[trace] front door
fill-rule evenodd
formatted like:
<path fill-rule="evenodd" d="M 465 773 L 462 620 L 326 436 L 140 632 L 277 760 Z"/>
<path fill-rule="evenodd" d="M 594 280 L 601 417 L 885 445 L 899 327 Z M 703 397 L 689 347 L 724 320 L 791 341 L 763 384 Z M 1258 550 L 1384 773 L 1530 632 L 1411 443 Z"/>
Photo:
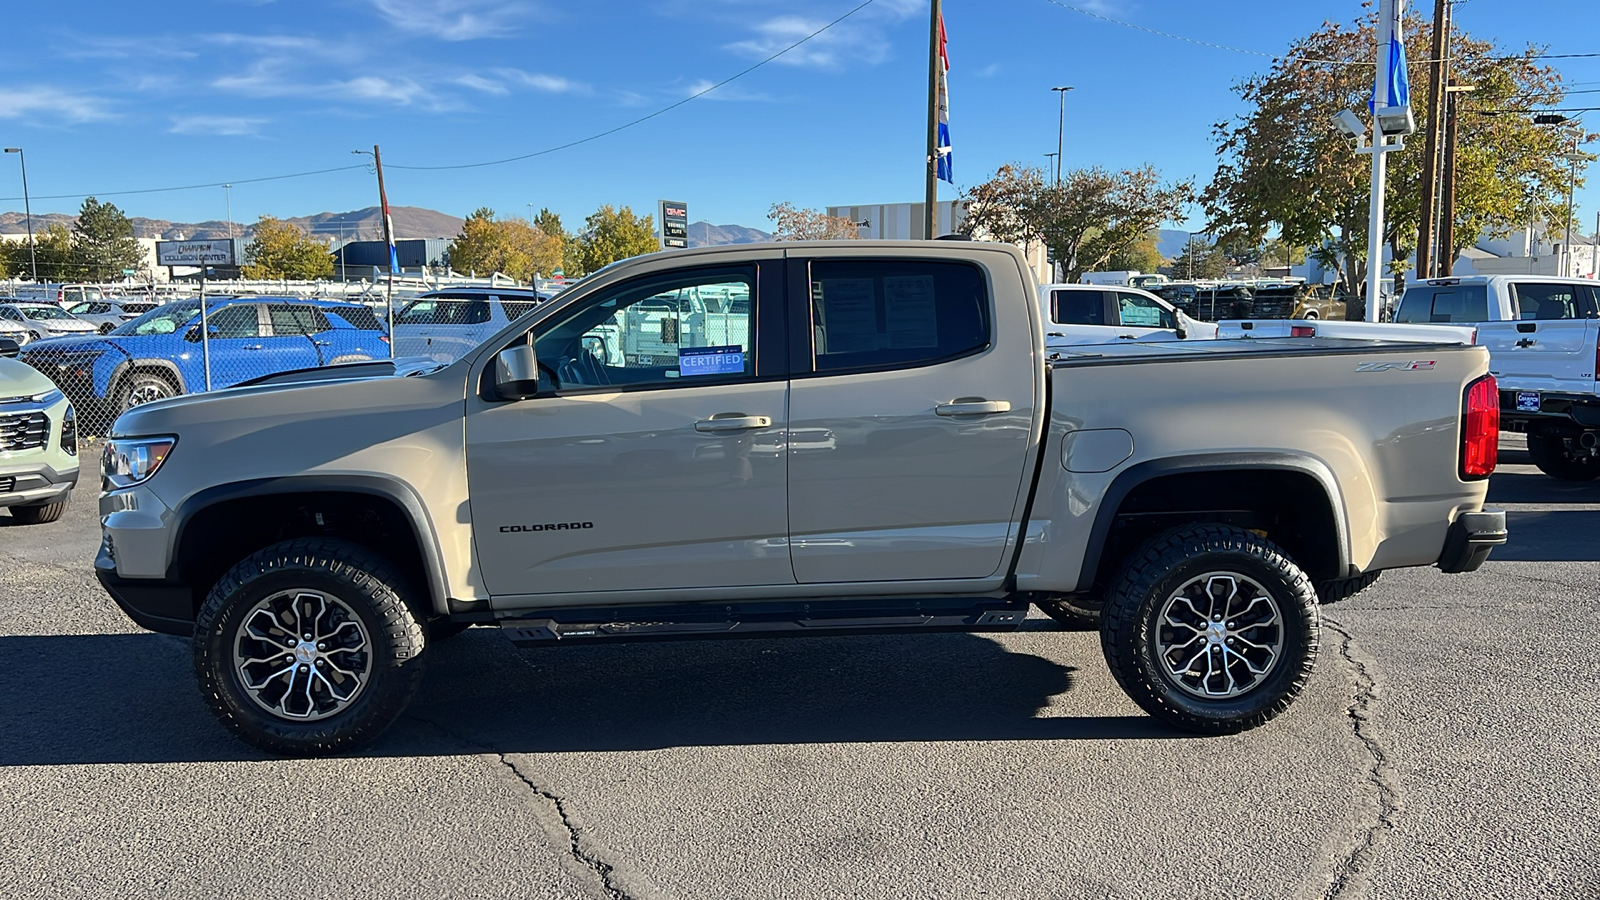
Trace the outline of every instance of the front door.
<path fill-rule="evenodd" d="M 514 597 L 538 595 L 795 584 L 787 547 L 787 359 L 783 341 L 781 258 L 638 278 L 584 294 L 532 327 L 540 374 L 539 396 L 511 403 L 468 398 L 467 439 L 471 516 L 484 582 L 503 609 L 520 605 Z"/>
<path fill-rule="evenodd" d="M 1043 364 L 1025 337 L 1032 333 L 1028 307 L 1019 302 L 997 307 L 989 290 L 990 274 L 978 265 L 938 260 L 790 259 L 791 357 L 797 360 L 790 394 L 789 501 L 793 566 L 799 583 L 980 579 L 999 575 L 1020 509 Z M 1015 283 L 1016 270 L 1000 275 Z"/>

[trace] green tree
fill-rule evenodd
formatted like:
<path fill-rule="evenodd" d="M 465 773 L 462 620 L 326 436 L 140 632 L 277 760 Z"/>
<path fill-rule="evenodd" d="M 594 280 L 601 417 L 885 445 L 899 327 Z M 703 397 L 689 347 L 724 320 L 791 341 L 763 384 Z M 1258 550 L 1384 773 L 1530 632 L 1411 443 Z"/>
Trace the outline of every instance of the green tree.
<path fill-rule="evenodd" d="M 531 281 L 536 274 L 548 275 L 562 264 L 565 253 L 564 239 L 549 234 L 520 218 L 496 220 L 494 210 L 480 207 L 467 217 L 460 234 L 453 240 L 448 252 L 451 267 L 455 270 L 481 274 L 501 273 L 522 281 Z M 560 227 L 558 218 L 554 227 Z"/>
<path fill-rule="evenodd" d="M 1158 247 L 1159 229 L 1151 229 L 1133 243 L 1114 253 L 1107 261 L 1104 268 L 1108 271 L 1138 271 L 1144 273 L 1155 273 L 1164 263 Z"/>
<path fill-rule="evenodd" d="M 1306 261 L 1307 256 L 1305 248 L 1291 245 L 1280 237 L 1267 240 L 1260 250 L 1259 261 L 1261 266 L 1270 268 L 1301 265 Z"/>
<path fill-rule="evenodd" d="M 74 245 L 73 233 L 61 224 L 52 222 L 43 233 L 35 232 L 34 252 L 39 282 L 66 282 L 82 280 L 82 268 L 79 264 Z M 30 274 L 30 257 L 28 245 L 25 241 L 7 245 L 12 271 L 19 276 Z"/>
<path fill-rule="evenodd" d="M 767 217 L 774 222 L 773 240 L 854 240 L 860 237 L 858 226 L 850 218 L 830 216 L 821 211 L 795 207 L 787 202 L 771 205 Z"/>
<path fill-rule="evenodd" d="M 534 227 L 545 234 L 558 239 L 563 249 L 562 256 L 559 266 L 577 268 L 579 255 L 577 236 L 566 230 L 559 215 L 546 208 L 542 208 L 533 221 Z"/>
<path fill-rule="evenodd" d="M 653 215 L 636 216 L 628 205 L 617 209 L 606 203 L 588 217 L 578 239 L 578 263 L 582 274 L 591 273 L 615 261 L 655 251 L 660 247 L 654 230 Z"/>
<path fill-rule="evenodd" d="M 92 195 L 84 201 L 73 229 L 72 241 L 75 251 L 76 279 L 92 281 L 109 281 L 122 277 L 123 270 L 137 268 L 145 256 L 135 236 L 133 226 L 124 213 L 113 204 L 100 202 Z"/>
<path fill-rule="evenodd" d="M 1010 164 L 1001 167 L 992 178 L 963 193 L 969 209 L 962 232 L 1020 244 L 1041 240 L 1064 270 L 1065 281 L 1077 281 L 1084 271 L 1104 270 L 1113 256 L 1133 246 L 1164 222 L 1179 220 L 1193 197 L 1193 185 L 1186 181 L 1163 183 L 1155 169 L 1151 166 L 1114 172 L 1098 167 L 1068 171 L 1058 183 L 1047 183 L 1040 168 Z"/>
<path fill-rule="evenodd" d="M 325 246 L 313 240 L 299 226 L 268 216 L 262 216 L 255 225 L 253 238 L 246 250 L 246 257 L 251 263 L 241 268 L 245 278 L 260 279 L 289 279 L 304 280 L 331 277 L 334 271 L 334 263 Z"/>
<path fill-rule="evenodd" d="M 1173 263 L 1173 276 L 1182 279 L 1222 279 L 1226 274 L 1227 256 L 1210 237 L 1196 236 L 1188 241 Z"/>
<path fill-rule="evenodd" d="M 1271 69 L 1236 86 L 1249 111 L 1213 129 L 1221 163 L 1202 198 L 1213 232 L 1257 244 L 1275 230 L 1291 246 L 1316 248 L 1311 254 L 1333 264 L 1346 284 L 1361 284 L 1365 277 L 1371 158 L 1353 153 L 1350 140 L 1333 128 L 1332 117 L 1342 109 L 1362 110 L 1371 96 L 1373 25 L 1371 16 L 1349 26 L 1329 22 L 1316 32 L 1295 42 Z M 1452 72 L 1457 81 L 1475 86 L 1473 93 L 1459 95 L 1456 168 L 1455 251 L 1475 243 L 1480 237 L 1548 218 L 1543 210 L 1560 209 L 1567 176 L 1559 155 L 1571 147 L 1572 136 L 1534 125 L 1525 110 L 1559 103 L 1563 93 L 1555 70 L 1535 64 L 1536 47 L 1514 55 L 1458 32 L 1451 37 Z M 1385 243 L 1401 263 L 1414 252 L 1418 232 L 1423 141 L 1420 134 L 1409 139 L 1405 149 L 1387 154 Z M 1405 38 L 1413 98 L 1429 95 L 1430 26 L 1423 20 Z M 1478 111 L 1517 111 L 1481 116 Z"/>

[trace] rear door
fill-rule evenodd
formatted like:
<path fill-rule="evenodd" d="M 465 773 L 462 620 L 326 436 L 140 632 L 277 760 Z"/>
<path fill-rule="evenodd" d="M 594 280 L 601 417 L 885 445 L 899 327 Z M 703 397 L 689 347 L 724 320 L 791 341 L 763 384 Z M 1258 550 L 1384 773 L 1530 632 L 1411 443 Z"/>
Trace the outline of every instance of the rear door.
<path fill-rule="evenodd" d="M 1112 294 L 1119 326 L 1118 337 L 1130 337 L 1136 340 L 1173 340 L 1176 336 L 1177 321 L 1172 311 L 1154 298 L 1130 291 L 1117 290 Z"/>
<path fill-rule="evenodd" d="M 1569 282 L 1520 280 L 1508 284 L 1513 320 L 1480 329 L 1480 342 L 1490 349 L 1494 371 L 1503 389 L 1523 392 L 1594 393 L 1596 344 L 1600 331 L 1600 315 L 1593 287 Z"/>
<path fill-rule="evenodd" d="M 790 546 L 795 576 L 801 584 L 852 582 L 985 579 L 1000 576 L 1027 466 L 1040 362 L 1023 339 L 1032 329 L 1027 307 L 1017 302 L 998 309 L 990 285 L 1017 272 L 992 272 L 977 263 L 936 259 L 851 257 L 793 258 L 789 262 L 791 358 L 795 372 L 790 391 L 789 500 Z"/>
<path fill-rule="evenodd" d="M 240 302 L 207 311 L 207 323 L 210 329 L 209 352 L 210 382 L 212 388 L 220 388 L 283 370 L 275 366 L 273 356 L 269 349 L 268 327 L 263 323 L 262 303 Z M 196 332 L 192 338 L 186 335 L 185 340 L 191 340 L 198 345 L 199 338 Z M 202 348 L 196 345 L 197 356 Z"/>
<path fill-rule="evenodd" d="M 286 303 L 271 303 L 267 305 L 271 336 L 267 343 L 275 371 L 286 371 L 328 364 L 350 348 L 337 346 L 332 325 L 321 311 L 309 305 Z"/>

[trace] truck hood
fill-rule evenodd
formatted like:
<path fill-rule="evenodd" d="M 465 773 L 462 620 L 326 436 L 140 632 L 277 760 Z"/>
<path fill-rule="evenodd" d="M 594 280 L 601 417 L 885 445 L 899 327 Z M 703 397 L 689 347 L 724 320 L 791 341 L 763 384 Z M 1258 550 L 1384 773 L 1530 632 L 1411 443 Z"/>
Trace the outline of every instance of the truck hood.
<path fill-rule="evenodd" d="M 140 406 L 120 415 L 113 429 L 113 437 L 162 434 L 190 435 L 211 443 L 272 431 L 278 439 L 332 447 L 364 440 L 359 433 L 389 419 L 397 423 L 410 419 L 406 412 L 422 405 L 434 410 L 448 404 L 450 416 L 461 417 L 466 367 L 445 367 L 434 360 L 401 360 L 358 363 L 279 373 L 228 389 L 185 395 Z"/>

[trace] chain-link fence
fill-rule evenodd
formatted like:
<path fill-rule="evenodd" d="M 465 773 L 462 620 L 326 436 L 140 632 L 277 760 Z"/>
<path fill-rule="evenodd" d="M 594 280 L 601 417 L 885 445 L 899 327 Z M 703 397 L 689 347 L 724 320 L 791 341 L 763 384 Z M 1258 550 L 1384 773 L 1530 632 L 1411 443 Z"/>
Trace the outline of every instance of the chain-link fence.
<path fill-rule="evenodd" d="M 385 305 L 306 297 L 254 296 L 250 297 L 207 297 L 203 307 L 199 297 L 168 302 L 100 333 L 100 326 L 82 328 L 80 318 L 67 323 L 30 309 L 42 318 L 26 318 L 29 330 L 19 358 L 52 379 L 75 404 L 81 433 L 89 437 L 108 435 L 117 416 L 134 406 L 188 393 L 220 389 L 281 372 L 390 357 L 392 352 Z"/>

